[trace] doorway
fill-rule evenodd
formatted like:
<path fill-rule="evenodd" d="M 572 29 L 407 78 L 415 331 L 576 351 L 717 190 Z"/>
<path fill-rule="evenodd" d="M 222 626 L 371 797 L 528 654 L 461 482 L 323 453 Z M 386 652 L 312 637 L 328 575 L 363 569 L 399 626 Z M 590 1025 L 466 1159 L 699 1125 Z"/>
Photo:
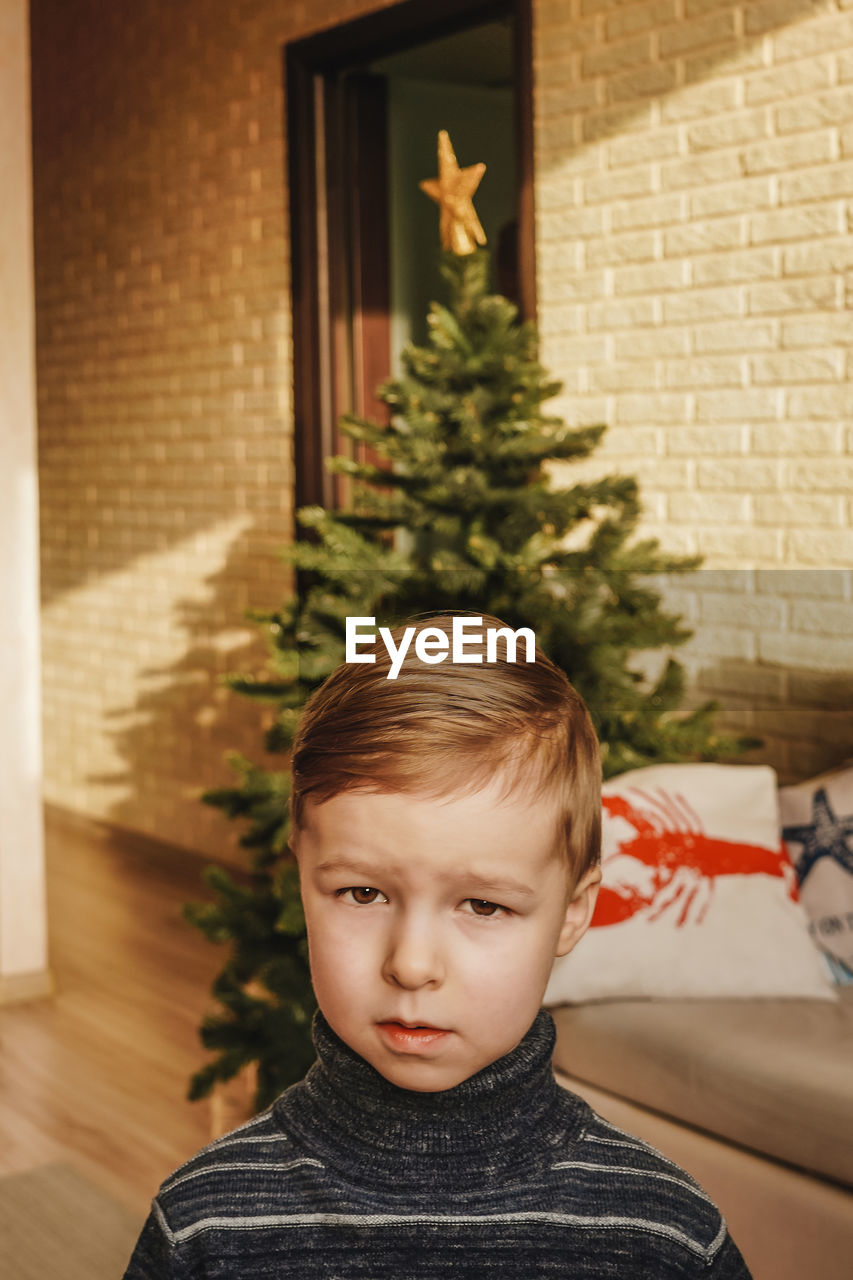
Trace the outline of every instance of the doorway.
<path fill-rule="evenodd" d="M 324 470 L 326 456 L 352 451 L 336 425 L 343 412 L 382 420 L 387 411 L 375 397 L 376 385 L 393 372 L 404 342 L 424 340 L 427 305 L 445 293 L 439 274 L 438 209 L 418 188 L 420 179 L 435 176 L 437 131 L 448 129 L 461 166 L 484 161 L 487 169 L 475 201 L 492 253 L 496 287 L 516 300 L 525 317 L 535 314 L 529 0 L 454 0 L 410 0 L 286 47 L 293 315 L 296 502 L 338 507 L 344 498 L 342 486 Z"/>

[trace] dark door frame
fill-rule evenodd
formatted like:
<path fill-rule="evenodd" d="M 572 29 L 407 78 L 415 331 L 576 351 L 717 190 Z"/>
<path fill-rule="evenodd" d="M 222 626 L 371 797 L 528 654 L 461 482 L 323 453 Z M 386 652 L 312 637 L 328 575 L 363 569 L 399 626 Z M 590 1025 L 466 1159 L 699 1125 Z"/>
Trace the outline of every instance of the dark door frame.
<path fill-rule="evenodd" d="M 354 99 L 341 96 L 335 73 L 507 14 L 514 16 L 517 99 L 517 170 L 519 177 L 518 259 L 520 306 L 525 318 L 536 319 L 533 170 L 532 51 L 532 0 L 404 0 L 385 9 L 285 46 L 286 111 L 289 124 L 287 173 L 290 205 L 291 280 L 293 326 L 295 506 L 318 503 L 330 508 L 340 505 L 341 487 L 325 470 L 324 458 L 343 450 L 337 422 L 344 410 L 376 417 L 374 368 L 369 354 L 382 346 L 381 319 L 375 300 L 388 288 L 387 233 L 380 201 L 369 208 L 353 174 L 342 176 L 336 153 L 342 133 L 367 112 L 374 130 L 385 120 L 381 93 L 367 88 Z M 385 181 L 380 150 L 361 161 L 373 166 L 373 193 Z M 352 246 L 352 230 L 370 222 L 370 235 Z M 352 319 L 355 355 L 341 331 Z M 353 269 L 347 269 L 348 249 Z"/>

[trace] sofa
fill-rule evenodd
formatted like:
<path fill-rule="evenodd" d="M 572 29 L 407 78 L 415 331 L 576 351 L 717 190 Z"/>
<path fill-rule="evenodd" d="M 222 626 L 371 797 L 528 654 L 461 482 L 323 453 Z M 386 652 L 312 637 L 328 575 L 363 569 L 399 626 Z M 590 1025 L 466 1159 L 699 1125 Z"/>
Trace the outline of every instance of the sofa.
<path fill-rule="evenodd" d="M 552 1009 L 558 1033 L 554 1062 L 559 1083 L 584 1097 L 605 1119 L 647 1140 L 694 1175 L 721 1208 L 756 1280 L 849 1280 L 853 1272 L 853 985 L 840 989 L 838 1001 L 761 999 L 738 1000 L 608 1001 Z"/>
<path fill-rule="evenodd" d="M 674 766 L 627 775 L 605 787 L 605 925 L 586 954 L 587 938 L 557 967 L 546 997 L 558 1029 L 554 1064 L 559 1083 L 584 1097 L 605 1119 L 653 1144 L 695 1176 L 721 1208 L 756 1280 L 849 1280 L 853 1273 L 853 984 L 848 981 L 853 918 L 853 769 L 778 792 L 772 771 L 710 766 Z M 792 885 L 789 867 L 764 865 L 761 876 L 738 877 L 727 847 L 717 841 L 717 887 L 699 886 L 695 845 L 684 833 L 720 829 L 743 830 L 746 871 L 759 867 L 756 839 L 779 851 L 778 835 L 787 836 L 792 869 L 805 851 L 810 877 Z M 693 871 L 659 869 L 677 847 Z M 753 915 L 747 928 L 736 907 L 748 889 Z M 654 869 L 654 840 L 670 851 Z M 696 940 L 707 925 L 714 945 L 703 949 Z M 764 809 L 765 834 L 749 823 Z M 621 824 L 608 830 L 608 813 L 620 815 Z M 625 851 L 644 861 L 639 874 Z M 647 817 L 642 847 L 636 834 Z"/>

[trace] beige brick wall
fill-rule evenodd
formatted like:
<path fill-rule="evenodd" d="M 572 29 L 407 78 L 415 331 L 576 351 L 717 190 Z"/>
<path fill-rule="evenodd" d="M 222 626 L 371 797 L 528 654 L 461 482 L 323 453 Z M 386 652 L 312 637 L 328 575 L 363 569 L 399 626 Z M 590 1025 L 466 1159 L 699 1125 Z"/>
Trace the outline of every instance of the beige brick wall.
<path fill-rule="evenodd" d="M 199 790 L 230 778 L 222 754 L 232 747 L 259 754 L 258 710 L 217 687 L 218 673 L 240 668 L 259 649 L 242 611 L 280 600 L 286 579 L 275 555 L 292 528 L 291 372 L 283 110 L 282 47 L 286 41 L 376 6 L 375 0 L 318 0 L 248 5 L 212 0 L 143 0 L 131 7 L 92 0 L 32 0 L 40 457 L 44 614 L 45 792 L 54 803 L 211 853 L 225 853 L 234 833 L 220 817 L 196 802 Z"/>
<path fill-rule="evenodd" d="M 539 0 L 535 7 L 535 115 L 540 318 L 544 360 L 566 383 L 559 407 L 572 421 L 609 423 L 603 446 L 585 469 L 591 474 L 610 469 L 638 476 L 644 501 L 644 529 L 673 551 L 702 554 L 709 569 L 739 572 L 697 574 L 689 585 L 661 584 L 697 631 L 684 655 L 697 689 L 721 696 L 730 723 L 759 731 L 768 743 L 763 756 L 791 777 L 853 754 L 853 599 L 848 568 L 853 562 L 853 323 L 850 312 L 853 251 L 853 9 L 848 0 L 765 0 L 736 4 L 721 0 Z"/>
<path fill-rule="evenodd" d="M 763 748 L 750 758 L 771 764 L 784 782 L 811 776 L 842 762 L 853 754 L 853 686 L 850 657 L 853 611 L 850 570 L 705 570 L 658 581 L 666 601 L 693 630 L 693 639 L 677 652 L 691 683 L 690 704 L 711 697 L 723 704 L 722 724 L 763 740 Z M 660 656 L 648 661 L 649 675 L 660 669 Z"/>
<path fill-rule="evenodd" d="M 225 781 L 224 749 L 258 753 L 258 710 L 222 693 L 216 675 L 251 660 L 258 643 L 242 621 L 245 606 L 275 603 L 285 582 L 275 554 L 291 528 L 290 333 L 281 49 L 287 40 L 377 7 L 376 0 L 297 0 L 248 6 L 216 0 L 143 0 L 132 8 L 89 1 L 33 0 L 35 208 L 44 621 L 46 795 L 51 801 L 207 852 L 224 853 L 234 835 L 195 800 L 200 788 Z M 850 5 L 720 4 L 691 0 L 535 0 L 537 197 L 540 313 L 546 361 L 567 383 L 560 407 L 576 422 L 606 420 L 611 427 L 596 467 L 629 471 L 641 479 L 648 528 L 673 550 L 700 550 L 712 567 L 806 570 L 782 589 L 773 623 L 713 621 L 726 596 L 766 601 L 757 576 L 746 589 L 678 585 L 698 629 L 690 668 L 699 686 L 720 689 L 736 719 L 798 699 L 806 713 L 849 694 L 834 665 L 843 661 L 851 583 L 842 573 L 825 603 L 824 633 L 807 626 L 816 567 L 851 564 L 850 280 L 853 261 L 847 231 L 853 197 L 853 10 Z M 815 720 L 770 742 L 772 758 L 800 773 L 796 741 L 815 744 Z"/>

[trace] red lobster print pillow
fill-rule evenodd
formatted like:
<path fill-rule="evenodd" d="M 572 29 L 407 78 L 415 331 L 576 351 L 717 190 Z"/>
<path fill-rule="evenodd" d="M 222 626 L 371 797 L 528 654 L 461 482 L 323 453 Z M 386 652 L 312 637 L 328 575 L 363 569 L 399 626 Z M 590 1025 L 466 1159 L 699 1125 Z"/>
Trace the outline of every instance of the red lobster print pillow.
<path fill-rule="evenodd" d="M 834 997 L 799 898 L 796 873 L 781 839 L 775 771 L 767 767 L 690 764 L 654 766 L 624 774 L 603 785 L 602 885 L 591 928 L 572 953 L 556 961 L 545 997 L 546 1004 L 625 998 L 744 997 Z"/>

